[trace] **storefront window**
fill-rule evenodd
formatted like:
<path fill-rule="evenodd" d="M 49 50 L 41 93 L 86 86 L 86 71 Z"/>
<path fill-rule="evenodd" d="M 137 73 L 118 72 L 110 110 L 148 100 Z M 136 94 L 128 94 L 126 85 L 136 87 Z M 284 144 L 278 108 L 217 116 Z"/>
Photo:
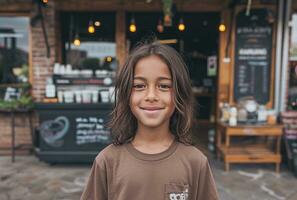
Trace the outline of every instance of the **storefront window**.
<path fill-rule="evenodd" d="M 29 39 L 28 35 L 29 29 L 29 17 L 8 17 L 0 16 L 0 83 L 2 84 L 21 83 L 28 82 L 28 71 L 29 43 Z"/>
<path fill-rule="evenodd" d="M 71 64 L 74 69 L 90 69 L 94 71 L 99 69 L 113 71 L 117 66 L 116 52 L 115 33 L 115 13 L 62 13 L 61 15 L 62 23 L 61 21 L 62 28 L 63 52 L 63 60 L 64 64 Z"/>

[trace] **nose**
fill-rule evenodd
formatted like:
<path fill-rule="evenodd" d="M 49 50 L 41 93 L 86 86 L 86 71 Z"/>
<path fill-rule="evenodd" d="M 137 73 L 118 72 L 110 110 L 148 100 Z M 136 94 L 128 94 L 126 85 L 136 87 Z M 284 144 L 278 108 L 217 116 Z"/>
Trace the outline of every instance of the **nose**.
<path fill-rule="evenodd" d="M 157 101 L 159 100 L 158 93 L 156 88 L 151 86 L 152 87 L 148 87 L 148 88 L 145 99 L 147 101 Z"/>

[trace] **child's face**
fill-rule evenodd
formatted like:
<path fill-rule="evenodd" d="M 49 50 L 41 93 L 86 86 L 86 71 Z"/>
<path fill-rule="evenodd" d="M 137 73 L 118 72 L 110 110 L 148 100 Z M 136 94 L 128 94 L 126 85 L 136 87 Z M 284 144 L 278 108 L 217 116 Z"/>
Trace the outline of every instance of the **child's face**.
<path fill-rule="evenodd" d="M 172 78 L 168 67 L 159 57 L 155 56 L 149 56 L 138 61 L 135 67 L 133 85 L 132 91 L 130 99 L 130 107 L 132 112 L 138 121 L 138 127 L 143 126 L 152 128 L 163 127 L 169 127 L 170 118 L 175 110 L 173 99 Z"/>

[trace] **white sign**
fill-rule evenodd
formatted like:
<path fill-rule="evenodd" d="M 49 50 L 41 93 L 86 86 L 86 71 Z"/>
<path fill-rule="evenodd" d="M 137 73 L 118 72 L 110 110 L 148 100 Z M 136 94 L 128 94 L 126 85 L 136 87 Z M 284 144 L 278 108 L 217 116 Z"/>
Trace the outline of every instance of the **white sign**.
<path fill-rule="evenodd" d="M 79 45 L 81 46 L 76 46 L 73 44 L 71 44 L 71 49 L 76 49 L 82 51 L 86 51 L 87 53 L 87 57 L 91 57 L 104 58 L 108 56 L 115 57 L 116 57 L 116 44 L 112 42 L 83 42 Z"/>
<path fill-rule="evenodd" d="M 207 75 L 210 76 L 216 76 L 217 68 L 217 56 L 209 56 L 207 59 Z"/>

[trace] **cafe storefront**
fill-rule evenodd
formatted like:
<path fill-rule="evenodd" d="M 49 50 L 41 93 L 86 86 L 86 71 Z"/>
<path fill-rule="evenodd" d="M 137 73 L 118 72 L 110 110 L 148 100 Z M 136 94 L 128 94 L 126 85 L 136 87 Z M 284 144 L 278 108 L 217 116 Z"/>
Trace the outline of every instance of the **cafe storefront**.
<path fill-rule="evenodd" d="M 281 127 L 277 123 L 275 118 L 281 110 L 279 104 L 279 81 L 283 68 L 280 61 L 282 46 L 279 41 L 283 20 L 279 8 L 285 6 L 282 1 L 231 1 L 183 0 L 177 1 L 165 0 L 155 1 L 135 0 L 115 1 L 41 0 L 29 1 L 16 0 L 8 2 L 0 2 L 0 17 L 6 22 L 0 23 L 0 30 L 9 25 L 4 19 L 18 17 L 27 19 L 26 25 L 27 51 L 28 81 L 31 86 L 31 94 L 35 103 L 35 125 L 38 129 L 39 133 L 35 141 L 39 146 L 39 153 L 45 161 L 56 157 L 55 148 L 61 156 L 72 154 L 69 159 L 74 160 L 82 155 L 89 154 L 91 158 L 110 141 L 109 132 L 105 125 L 114 100 L 112 94 L 116 70 L 122 65 L 130 50 L 140 41 L 156 38 L 161 42 L 172 46 L 183 55 L 189 68 L 195 95 L 199 106 L 197 121 L 199 127 L 206 127 L 208 134 L 205 141 L 208 145 L 210 151 L 218 150 L 226 160 L 226 155 L 215 137 L 217 125 L 221 124 L 223 130 L 230 126 L 261 123 L 267 127 L 276 126 L 276 134 L 281 134 Z M 0 125 L 5 128 L 0 133 L 1 140 L 0 145 L 4 147 L 10 147 L 10 119 L 7 113 L 1 113 Z M 16 135 L 16 144 L 31 143 L 29 129 L 19 128 Z M 270 155 L 274 158 L 265 162 L 280 163 L 280 155 L 277 149 L 277 155 Z M 14 88 L 13 83 L 3 79 L 3 88 Z M 261 108 L 266 115 L 260 119 L 255 114 Z M 246 156 L 242 162 L 251 162 L 250 157 Z M 246 103 L 250 103 L 248 108 L 246 112 Z M 239 129 L 245 130 L 244 126 Z"/>

